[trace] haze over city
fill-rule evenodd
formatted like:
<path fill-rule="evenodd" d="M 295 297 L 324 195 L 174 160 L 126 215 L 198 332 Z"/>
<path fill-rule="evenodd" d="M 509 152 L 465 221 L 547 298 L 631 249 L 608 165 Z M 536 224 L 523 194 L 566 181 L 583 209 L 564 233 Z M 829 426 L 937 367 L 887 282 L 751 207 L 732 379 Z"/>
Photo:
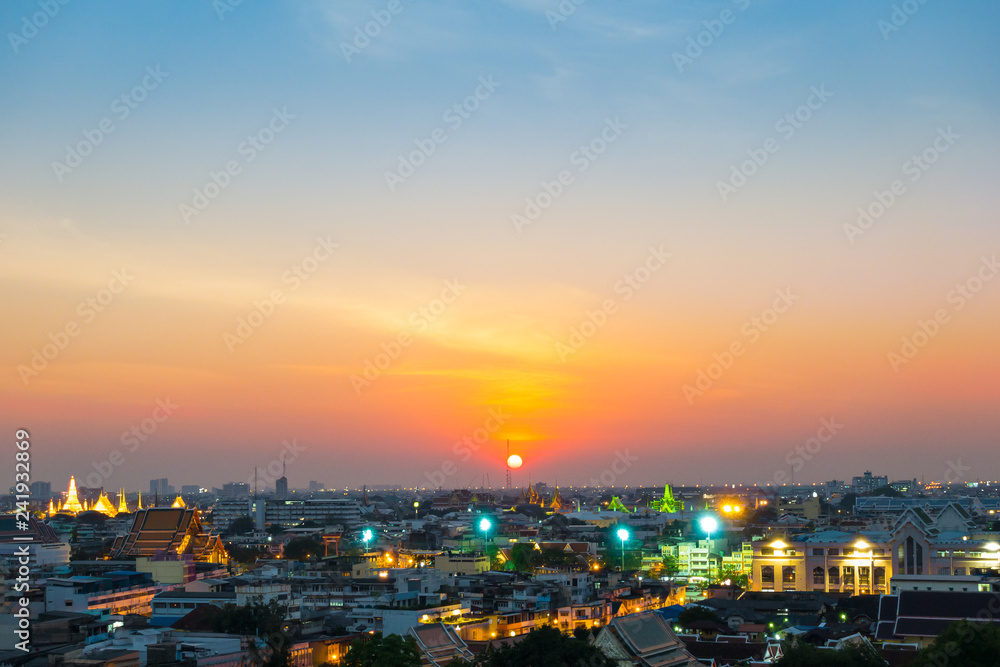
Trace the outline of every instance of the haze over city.
<path fill-rule="evenodd" d="M 507 445 L 524 459 L 512 484 L 585 485 L 611 470 L 614 486 L 678 484 L 816 482 L 877 470 L 897 479 L 941 480 L 958 466 L 969 479 L 1000 479 L 996 450 L 1000 418 L 997 228 L 998 80 L 996 2 L 928 3 L 896 16 L 892 2 L 562 3 L 528 0 L 487 3 L 296 2 L 64 4 L 40 26 L 25 27 L 35 4 L 3 3 L 0 20 L 7 29 L 0 98 L 0 248 L 2 428 L 32 432 L 32 477 L 60 488 L 100 469 L 105 488 L 145 489 L 152 477 L 209 487 L 246 480 L 285 455 L 289 485 L 503 486 Z"/>

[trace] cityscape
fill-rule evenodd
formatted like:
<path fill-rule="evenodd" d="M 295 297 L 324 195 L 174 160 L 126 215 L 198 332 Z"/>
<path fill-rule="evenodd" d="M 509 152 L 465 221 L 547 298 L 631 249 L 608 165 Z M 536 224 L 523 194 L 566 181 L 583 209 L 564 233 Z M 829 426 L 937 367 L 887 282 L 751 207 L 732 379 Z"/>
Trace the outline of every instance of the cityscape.
<path fill-rule="evenodd" d="M 1000 667 L 1000 228 L 997 224 L 1000 141 L 1000 3 L 990 0 L 841 0 L 832 4 L 781 0 L 491 0 L 220 0 L 81 3 L 69 0 L 8 0 L 0 4 L 0 430 L 9 441 L 0 493 L 0 667 Z"/>

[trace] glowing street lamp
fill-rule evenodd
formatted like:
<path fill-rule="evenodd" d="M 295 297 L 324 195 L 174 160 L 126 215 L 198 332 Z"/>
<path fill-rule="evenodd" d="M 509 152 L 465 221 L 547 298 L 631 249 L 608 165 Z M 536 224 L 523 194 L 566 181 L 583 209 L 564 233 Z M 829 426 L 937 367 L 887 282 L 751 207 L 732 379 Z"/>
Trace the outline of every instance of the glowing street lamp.
<path fill-rule="evenodd" d="M 716 518 L 712 516 L 705 516 L 700 519 L 699 524 L 701 528 L 706 534 L 708 542 L 709 558 L 709 582 L 711 582 L 713 560 L 711 550 L 711 534 L 717 530 L 719 526 L 719 524 Z"/>
<path fill-rule="evenodd" d="M 629 533 L 627 529 L 623 528 L 619 528 L 617 532 L 617 536 L 621 542 L 621 571 L 624 572 L 624 547 L 625 541 L 629 540 Z"/>
<path fill-rule="evenodd" d="M 365 552 L 368 553 L 368 544 L 372 540 L 374 536 L 373 532 L 370 528 L 366 528 L 362 533 L 362 540 L 365 546 Z"/>
<path fill-rule="evenodd" d="M 1000 544 L 995 542 L 991 542 L 984 545 L 984 549 L 988 551 L 993 552 L 997 557 L 997 569 L 1000 570 Z"/>
<path fill-rule="evenodd" d="M 419 501 L 414 501 L 413 505 L 415 512 L 415 519 L 419 518 L 418 517 L 419 507 L 420 504 Z"/>
<path fill-rule="evenodd" d="M 488 532 L 492 525 L 491 521 L 488 518 L 484 517 L 479 521 L 479 528 L 483 533 L 483 542 L 484 552 L 488 557 L 487 546 L 487 540 Z"/>

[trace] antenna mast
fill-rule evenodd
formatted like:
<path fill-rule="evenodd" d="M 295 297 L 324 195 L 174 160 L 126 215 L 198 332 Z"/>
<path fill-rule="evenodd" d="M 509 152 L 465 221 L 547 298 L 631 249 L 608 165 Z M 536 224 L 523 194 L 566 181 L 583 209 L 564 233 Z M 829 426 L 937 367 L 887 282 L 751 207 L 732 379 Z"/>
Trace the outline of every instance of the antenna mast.
<path fill-rule="evenodd" d="M 506 487 L 508 490 L 511 486 L 511 472 L 509 462 L 510 456 L 509 439 L 507 439 L 506 448 L 507 458 L 505 462 L 506 464 Z"/>

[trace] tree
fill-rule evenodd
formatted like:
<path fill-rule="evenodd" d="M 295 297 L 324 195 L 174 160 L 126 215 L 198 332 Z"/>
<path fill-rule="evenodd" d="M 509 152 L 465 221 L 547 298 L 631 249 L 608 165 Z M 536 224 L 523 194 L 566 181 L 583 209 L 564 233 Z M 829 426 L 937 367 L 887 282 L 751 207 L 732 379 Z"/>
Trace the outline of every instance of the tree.
<path fill-rule="evenodd" d="M 322 557 L 324 552 L 323 545 L 310 538 L 302 537 L 290 540 L 284 547 L 283 553 L 287 559 L 301 561 Z"/>
<path fill-rule="evenodd" d="M 266 527 L 265 530 L 268 534 L 273 536 L 284 532 L 284 527 L 279 524 L 271 524 Z"/>
<path fill-rule="evenodd" d="M 228 535 L 241 535 L 254 530 L 255 526 L 254 519 L 247 515 L 244 515 L 234 520 L 225 532 Z"/>
<path fill-rule="evenodd" d="M 749 588 L 749 579 L 748 575 L 739 572 L 734 568 L 730 566 L 725 568 L 719 577 L 720 581 L 730 580 L 732 584 L 745 589 Z"/>
<path fill-rule="evenodd" d="M 376 635 L 368 641 L 356 640 L 352 643 L 345 659 L 345 667 L 421 667 L 421 654 L 414 638 L 392 634 L 386 637 Z"/>
<path fill-rule="evenodd" d="M 511 550 L 511 558 L 509 562 L 512 569 L 521 572 L 532 572 L 538 557 L 538 552 L 535 548 L 535 544 L 518 543 L 513 546 Z"/>
<path fill-rule="evenodd" d="M 662 558 L 663 567 L 662 572 L 663 576 L 672 577 L 676 575 L 680 570 L 678 558 L 672 555 L 667 555 Z"/>
<path fill-rule="evenodd" d="M 710 621 L 721 624 L 723 623 L 722 619 L 713 611 L 704 607 L 694 606 L 690 606 L 681 611 L 677 619 L 679 625 L 684 626 L 697 621 Z"/>
<path fill-rule="evenodd" d="M 783 657 L 776 663 L 776 667 L 885 667 L 886 662 L 871 645 L 861 643 L 853 644 L 841 649 L 820 649 L 806 642 L 800 642 L 796 645 L 784 648 Z"/>
<path fill-rule="evenodd" d="M 957 665 L 964 667 L 986 667 L 996 665 L 1000 651 L 1000 630 L 993 623 L 972 623 L 964 620 L 951 624 L 931 645 L 920 652 L 916 660 L 912 663 L 912 667 L 935 667 L 942 664 Z"/>
<path fill-rule="evenodd" d="M 269 635 L 281 632 L 287 608 L 273 599 L 264 604 L 262 597 L 258 596 L 241 606 L 227 604 L 220 608 L 210 606 L 208 613 L 210 614 L 209 621 L 213 632 L 243 635 Z"/>
<path fill-rule="evenodd" d="M 856 503 L 857 498 L 857 494 L 852 493 L 848 493 L 843 496 L 839 504 L 839 509 L 846 511 L 852 511 Z"/>
<path fill-rule="evenodd" d="M 615 667 L 616 663 L 604 655 L 600 649 L 586 641 L 565 635 L 557 629 L 550 626 L 543 626 L 528 633 L 516 644 L 505 646 L 494 652 L 482 655 L 476 663 L 477 667 L 577 667 L 582 664 L 591 667 Z"/>

